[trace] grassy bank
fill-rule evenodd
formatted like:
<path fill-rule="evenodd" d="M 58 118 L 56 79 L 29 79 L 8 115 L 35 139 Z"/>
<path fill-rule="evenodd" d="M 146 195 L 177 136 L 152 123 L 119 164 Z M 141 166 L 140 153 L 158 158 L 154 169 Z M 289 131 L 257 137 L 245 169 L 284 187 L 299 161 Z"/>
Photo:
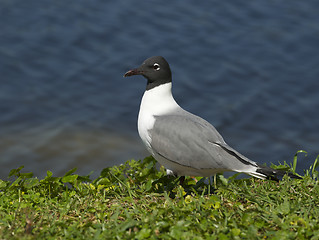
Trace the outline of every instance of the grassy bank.
<path fill-rule="evenodd" d="M 62 177 L 55 177 L 48 170 L 46 178 L 40 180 L 32 176 L 32 173 L 22 173 L 24 169 L 15 169 L 10 172 L 11 181 L 0 180 L 0 239 L 7 239 L 244 239 L 319 239 L 319 197 L 318 172 L 315 168 L 318 164 L 318 157 L 310 168 L 306 171 L 302 180 L 290 179 L 286 176 L 279 182 L 249 178 L 239 180 L 232 177 L 227 179 L 219 174 L 211 184 L 199 177 L 197 182 L 191 178 L 187 178 L 183 185 L 179 185 L 178 179 L 165 177 L 164 169 L 156 170 L 154 159 L 150 157 L 141 161 L 130 161 L 123 165 L 104 169 L 96 180 L 90 180 L 88 176 L 79 176 L 72 170 Z M 297 162 L 297 155 L 294 163 L 291 167 L 292 171 Z"/>

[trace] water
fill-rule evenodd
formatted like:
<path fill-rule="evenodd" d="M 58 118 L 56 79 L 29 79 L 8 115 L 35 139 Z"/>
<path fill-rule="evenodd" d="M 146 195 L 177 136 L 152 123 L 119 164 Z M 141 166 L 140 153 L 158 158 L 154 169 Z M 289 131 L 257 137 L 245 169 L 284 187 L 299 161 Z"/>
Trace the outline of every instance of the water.
<path fill-rule="evenodd" d="M 105 167 L 122 163 L 131 158 L 139 159 L 148 155 L 139 139 L 136 128 L 136 122 L 139 104 L 146 82 L 140 77 L 123 79 L 123 74 L 131 68 L 139 65 L 145 58 L 155 55 L 162 55 L 170 62 L 173 73 L 175 99 L 186 109 L 206 119 L 217 127 L 228 143 L 242 153 L 257 162 L 275 163 L 286 161 L 291 162 L 296 151 L 303 148 L 309 153 L 307 158 L 301 157 L 298 165 L 299 173 L 311 164 L 319 152 L 319 80 L 319 18 L 317 1 L 265 1 L 212 1 L 196 4 L 191 1 L 174 1 L 163 3 L 156 1 L 66 1 L 31 0 L 26 2 L 15 0 L 2 0 L 0 4 L 0 165 L 0 177 L 5 178 L 11 169 L 24 165 L 26 171 L 31 171 L 41 178 L 49 170 L 58 176 L 77 166 L 79 174 L 87 174 L 94 170 L 94 177 Z"/>

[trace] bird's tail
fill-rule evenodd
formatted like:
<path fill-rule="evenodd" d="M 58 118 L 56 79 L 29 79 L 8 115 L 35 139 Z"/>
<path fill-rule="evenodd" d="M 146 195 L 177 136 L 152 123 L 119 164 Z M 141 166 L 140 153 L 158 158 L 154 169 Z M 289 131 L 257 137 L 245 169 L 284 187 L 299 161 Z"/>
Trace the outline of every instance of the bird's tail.
<path fill-rule="evenodd" d="M 277 181 L 285 175 L 287 175 L 292 178 L 300 179 L 302 178 L 290 172 L 288 172 L 281 170 L 277 170 L 266 166 L 262 166 L 258 165 L 256 172 L 250 172 L 249 175 L 259 178 L 264 179 L 270 179 L 276 181 Z"/>

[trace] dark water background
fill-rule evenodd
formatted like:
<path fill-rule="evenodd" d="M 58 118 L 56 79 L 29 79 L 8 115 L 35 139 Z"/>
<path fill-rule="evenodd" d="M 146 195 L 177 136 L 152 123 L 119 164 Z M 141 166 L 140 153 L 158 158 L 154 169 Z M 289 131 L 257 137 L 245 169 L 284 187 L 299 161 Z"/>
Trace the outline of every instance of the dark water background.
<path fill-rule="evenodd" d="M 308 151 L 308 157 L 300 157 L 298 164 L 299 172 L 308 167 L 319 153 L 319 2 L 314 0 L 305 1 L 255 0 L 209 1 L 195 2 L 190 0 L 165 2 L 157 1 L 131 1 L 127 0 L 111 1 L 98 0 L 92 1 L 0 0 L 0 177 L 5 178 L 11 169 L 24 164 L 26 171 L 31 171 L 41 178 L 49 170 L 58 176 L 76 166 L 79 174 L 87 174 L 94 170 L 94 177 L 105 167 L 122 163 L 131 158 L 139 159 L 148 155 L 137 134 L 136 123 L 140 100 L 147 82 L 141 77 L 123 79 L 123 74 L 131 68 L 139 65 L 145 58 L 155 55 L 162 55 L 170 62 L 173 73 L 175 99 L 186 109 L 203 117 L 216 126 L 229 144 L 256 162 L 276 163 L 286 161 L 291 162 L 296 151 L 302 149 Z"/>

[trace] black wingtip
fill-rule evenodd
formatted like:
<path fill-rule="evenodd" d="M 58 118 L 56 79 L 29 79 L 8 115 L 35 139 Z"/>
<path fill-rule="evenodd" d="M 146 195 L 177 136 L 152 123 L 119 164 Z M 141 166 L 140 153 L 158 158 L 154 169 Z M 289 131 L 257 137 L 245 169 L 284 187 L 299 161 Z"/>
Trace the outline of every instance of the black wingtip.
<path fill-rule="evenodd" d="M 273 169 L 269 167 L 263 166 L 259 166 L 259 168 L 255 171 L 262 174 L 266 176 L 267 179 L 273 180 L 278 182 L 279 180 L 280 177 L 281 179 L 284 175 L 288 175 L 290 178 L 299 179 L 303 179 L 297 175 L 294 174 L 290 172 L 285 172 L 287 171 Z"/>

